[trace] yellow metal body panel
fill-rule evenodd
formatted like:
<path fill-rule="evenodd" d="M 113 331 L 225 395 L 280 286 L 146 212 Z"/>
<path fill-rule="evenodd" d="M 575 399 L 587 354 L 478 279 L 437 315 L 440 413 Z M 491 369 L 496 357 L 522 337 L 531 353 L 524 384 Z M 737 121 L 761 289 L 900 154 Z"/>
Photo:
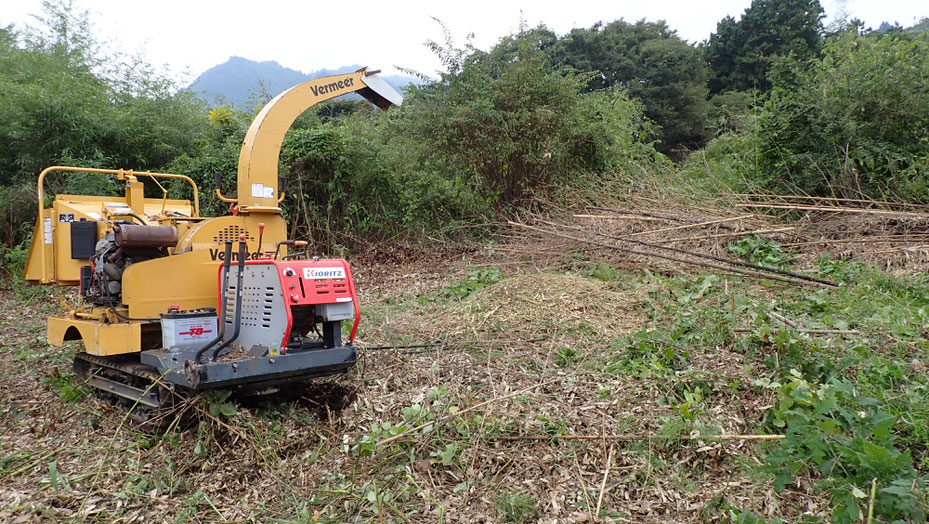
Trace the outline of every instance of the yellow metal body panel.
<path fill-rule="evenodd" d="M 53 209 L 44 209 L 37 219 L 26 264 L 24 270 L 24 279 L 28 282 L 34 284 L 44 284 L 53 283 L 55 271 L 53 260 L 54 248 L 53 239 L 54 225 L 52 221 Z M 44 269 L 42 264 L 42 260 L 46 261 Z"/>
<path fill-rule="evenodd" d="M 59 285 L 79 285 L 80 267 L 87 264 L 86 259 L 71 259 L 71 246 L 70 223 L 83 220 L 97 222 L 97 241 L 110 232 L 110 225 L 106 218 L 108 214 L 117 213 L 119 209 L 125 209 L 128 205 L 126 197 L 104 197 L 61 194 L 57 196 L 51 208 L 43 209 L 43 220 L 38 222 L 34 231 L 32 243 L 24 273 L 24 278 L 31 283 L 53 283 Z M 156 224 L 166 221 L 158 219 L 162 211 L 179 213 L 188 216 L 194 212 L 191 202 L 183 200 L 145 198 L 136 204 L 141 209 L 135 213 L 148 223 Z M 40 243 L 45 252 L 46 270 L 43 276 L 41 269 L 39 247 Z M 176 217 L 166 219 L 174 224 L 183 220 Z"/>
<path fill-rule="evenodd" d="M 200 250 L 221 247 L 226 240 L 239 241 L 239 233 L 245 233 L 250 250 L 257 250 L 257 243 L 259 236 L 259 223 L 265 223 L 265 228 L 262 251 L 273 251 L 276 243 L 287 238 L 286 224 L 281 216 L 254 216 L 241 214 L 237 216 L 227 216 L 207 219 L 193 225 L 180 237 L 174 253 L 183 253 L 193 250 Z"/>
<path fill-rule="evenodd" d="M 184 310 L 206 307 L 218 307 L 218 271 L 222 261 L 211 259 L 210 250 L 198 250 L 171 256 L 159 258 L 133 264 L 126 269 L 122 278 L 122 300 L 129 308 L 129 316 L 133 318 L 156 318 L 174 304 Z"/>
<path fill-rule="evenodd" d="M 218 272 L 224 253 L 224 241 L 233 239 L 237 242 L 240 234 L 246 234 L 249 259 L 258 257 L 258 222 L 266 223 L 261 251 L 273 251 L 276 243 L 286 239 L 286 224 L 280 216 L 268 216 L 264 217 L 240 215 L 209 219 L 191 227 L 180 241 L 173 255 L 137 263 L 127 267 L 122 278 L 122 290 L 123 302 L 129 307 L 129 316 L 135 318 L 156 317 L 173 305 L 177 305 L 182 309 L 192 309 L 206 307 L 218 307 Z"/>
<path fill-rule="evenodd" d="M 47 339 L 50 344 L 60 346 L 67 340 L 75 340 L 82 339 L 86 352 L 93 355 L 104 356 L 138 352 L 141 346 L 141 324 L 137 322 L 110 324 L 98 321 L 63 317 L 49 317 L 47 327 Z"/>

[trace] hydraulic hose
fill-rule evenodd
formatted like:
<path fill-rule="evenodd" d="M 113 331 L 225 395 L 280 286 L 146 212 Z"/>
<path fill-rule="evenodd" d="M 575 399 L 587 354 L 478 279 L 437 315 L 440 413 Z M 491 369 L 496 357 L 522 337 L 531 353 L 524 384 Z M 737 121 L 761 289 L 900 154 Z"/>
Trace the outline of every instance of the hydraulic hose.
<path fill-rule="evenodd" d="M 247 251 L 247 246 L 243 236 L 239 243 L 238 266 L 236 293 L 236 298 L 234 324 L 234 329 L 233 334 L 229 338 L 213 351 L 210 357 L 213 361 L 217 357 L 220 351 L 227 347 L 238 338 L 240 332 L 241 322 L 241 313 L 243 298 L 242 292 L 245 263 Z"/>
<path fill-rule="evenodd" d="M 203 353 L 215 345 L 223 340 L 225 328 L 226 308 L 226 304 L 227 298 L 226 291 L 232 255 L 232 241 L 225 241 L 225 255 L 223 263 L 223 270 L 220 293 L 220 311 L 219 326 L 217 336 L 198 350 L 193 359 L 194 363 L 198 363 Z"/>

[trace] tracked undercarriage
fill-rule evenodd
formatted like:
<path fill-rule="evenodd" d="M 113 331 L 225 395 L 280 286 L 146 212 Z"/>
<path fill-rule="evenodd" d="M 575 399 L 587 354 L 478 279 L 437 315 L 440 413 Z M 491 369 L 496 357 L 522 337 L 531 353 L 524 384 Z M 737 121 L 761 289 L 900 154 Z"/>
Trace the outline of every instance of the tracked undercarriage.
<path fill-rule="evenodd" d="M 174 419 L 175 410 L 182 398 L 182 393 L 161 380 L 161 376 L 154 367 L 141 364 L 136 356 L 102 357 L 81 353 L 74 358 L 73 368 L 78 381 L 92 388 L 94 392 L 111 406 L 128 414 L 129 418 L 140 430 L 153 433 L 162 431 L 168 427 Z"/>

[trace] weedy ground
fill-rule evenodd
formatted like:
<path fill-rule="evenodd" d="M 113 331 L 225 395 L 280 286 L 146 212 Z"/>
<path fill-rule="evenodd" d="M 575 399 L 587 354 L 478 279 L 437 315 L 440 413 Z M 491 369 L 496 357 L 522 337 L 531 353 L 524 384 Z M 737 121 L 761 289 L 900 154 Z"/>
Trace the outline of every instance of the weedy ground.
<path fill-rule="evenodd" d="M 839 288 L 811 290 L 724 274 L 653 270 L 597 252 L 568 247 L 548 251 L 543 264 L 527 254 L 503 255 L 500 246 L 483 246 L 406 260 L 371 257 L 354 261 L 363 317 L 357 343 L 362 346 L 411 345 L 422 347 L 362 351 L 361 363 L 349 374 L 294 390 L 288 399 L 238 400 L 222 392 L 203 396 L 189 405 L 190 427 L 155 436 L 136 432 L 126 420 L 75 382 L 69 363 L 77 347 L 52 348 L 44 342 L 44 317 L 56 311 L 57 292 L 4 291 L 0 326 L 0 521 L 347 522 L 923 522 L 928 501 L 924 477 L 929 465 L 929 334 L 929 283 L 922 273 L 886 273 L 860 262 L 820 257 L 803 268 L 840 282 Z M 795 263 L 776 246 L 741 243 L 729 251 L 749 258 L 755 251 L 786 265 Z M 785 435 L 779 440 L 725 439 L 719 435 Z M 563 438 L 577 436 L 622 435 L 624 440 Z M 774 319 L 772 312 L 794 321 L 796 329 Z"/>

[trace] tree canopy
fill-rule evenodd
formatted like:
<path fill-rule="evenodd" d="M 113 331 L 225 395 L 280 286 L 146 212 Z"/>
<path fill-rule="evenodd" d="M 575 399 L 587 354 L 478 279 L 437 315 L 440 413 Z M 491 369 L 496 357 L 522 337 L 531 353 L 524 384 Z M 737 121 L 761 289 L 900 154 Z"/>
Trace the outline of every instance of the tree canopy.
<path fill-rule="evenodd" d="M 655 22 L 639 21 L 634 24 L 619 20 L 606 24 L 598 23 L 589 28 L 574 29 L 549 47 L 556 63 L 565 64 L 580 72 L 596 71 L 588 80 L 587 89 L 620 88 L 643 103 L 645 115 L 658 125 L 659 148 L 666 152 L 679 148 L 696 149 L 705 143 L 707 81 L 706 70 L 700 51 L 682 39 L 662 21 Z"/>
<path fill-rule="evenodd" d="M 765 92 L 771 88 L 767 76 L 773 57 L 791 55 L 803 60 L 817 56 L 822 48 L 824 11 L 818 0 L 754 0 L 738 21 L 729 15 L 718 23 L 716 32 L 711 35 L 705 46 L 706 60 L 710 71 L 709 88 L 711 94 L 721 93 L 725 91 L 758 89 Z"/>
<path fill-rule="evenodd" d="M 33 208 L 22 205 L 32 199 L 36 174 L 49 165 L 61 164 L 148 169 L 160 168 L 182 153 L 195 151 L 197 142 L 208 130 L 203 105 L 142 60 L 106 52 L 94 38 L 86 12 L 74 8 L 70 2 L 46 2 L 44 13 L 33 26 L 19 29 L 12 27 L 0 28 L 0 153 L 0 212 L 12 222 L 2 233 L 8 243 L 24 234 L 15 230 Z M 91 184 L 95 192 L 113 191 L 108 180 L 77 175 L 62 180 L 59 189 L 76 190 L 75 185 Z"/>

